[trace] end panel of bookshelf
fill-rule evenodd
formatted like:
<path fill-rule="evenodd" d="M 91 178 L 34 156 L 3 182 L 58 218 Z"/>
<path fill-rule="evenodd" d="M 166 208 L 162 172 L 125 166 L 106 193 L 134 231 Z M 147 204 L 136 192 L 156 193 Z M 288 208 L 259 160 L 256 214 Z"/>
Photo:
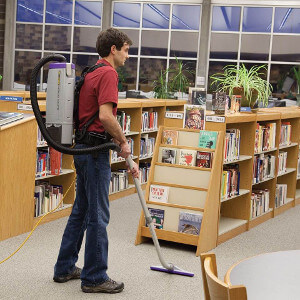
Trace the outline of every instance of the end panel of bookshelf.
<path fill-rule="evenodd" d="M 210 177 L 210 171 L 203 171 L 199 169 L 195 169 L 181 168 L 169 166 L 155 165 L 154 180 L 156 182 L 161 182 L 169 184 L 175 184 L 185 186 L 189 186 L 199 188 L 204 188 L 204 189 L 208 188 Z"/>

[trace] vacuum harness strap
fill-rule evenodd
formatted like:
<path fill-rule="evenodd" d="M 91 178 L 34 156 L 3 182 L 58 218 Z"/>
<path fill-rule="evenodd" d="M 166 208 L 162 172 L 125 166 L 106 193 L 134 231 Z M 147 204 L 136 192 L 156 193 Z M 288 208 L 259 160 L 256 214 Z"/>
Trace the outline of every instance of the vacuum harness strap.
<path fill-rule="evenodd" d="M 80 122 L 79 121 L 79 99 L 81 87 L 83 86 L 86 75 L 101 67 L 105 66 L 105 64 L 97 64 L 91 67 L 87 67 L 82 71 L 81 76 L 77 83 L 75 87 L 74 102 L 74 109 L 75 131 L 75 142 L 77 143 L 86 144 L 92 146 L 94 146 L 106 143 L 110 141 L 112 137 L 106 132 L 103 133 L 87 132 L 88 127 L 91 125 L 98 116 L 99 110 L 83 125 L 81 129 L 79 129 Z"/>

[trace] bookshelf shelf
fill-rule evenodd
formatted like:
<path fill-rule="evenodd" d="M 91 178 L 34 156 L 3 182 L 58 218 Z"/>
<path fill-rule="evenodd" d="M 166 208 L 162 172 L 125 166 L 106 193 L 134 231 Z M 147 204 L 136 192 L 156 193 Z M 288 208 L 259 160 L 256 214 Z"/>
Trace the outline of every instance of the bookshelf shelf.
<path fill-rule="evenodd" d="M 275 179 L 275 177 L 272 177 L 268 178 L 259 182 L 256 183 L 252 183 L 252 187 L 253 186 L 263 183 L 267 182 L 271 180 Z"/>
<path fill-rule="evenodd" d="M 135 187 L 134 185 L 130 184 L 129 183 L 128 188 L 118 191 L 110 193 L 109 195 L 114 195 L 120 192 L 123 192 L 131 189 Z"/>
<path fill-rule="evenodd" d="M 250 222 L 251 221 L 252 221 L 260 218 L 267 214 L 268 214 L 273 211 L 273 208 L 270 208 L 269 210 L 263 213 L 258 216 L 251 218 Z"/>
<path fill-rule="evenodd" d="M 153 155 L 149 155 L 151 156 L 140 157 L 139 159 L 140 161 L 143 160 L 152 159 Z"/>
<path fill-rule="evenodd" d="M 224 165 L 228 164 L 232 164 L 243 161 L 250 160 L 252 159 L 252 156 L 246 155 L 240 155 L 239 159 L 226 162 L 223 162 Z"/>
<path fill-rule="evenodd" d="M 283 176 L 292 172 L 295 172 L 296 170 L 296 168 L 287 168 L 285 172 L 283 173 L 278 174 L 277 177 L 277 178 L 281 176 Z"/>
<path fill-rule="evenodd" d="M 268 150 L 256 152 L 255 151 L 254 155 L 264 154 L 265 153 L 269 153 L 277 150 L 277 147 L 273 148 Z"/>
<path fill-rule="evenodd" d="M 49 174 L 49 175 L 42 176 L 38 177 L 35 177 L 36 182 L 38 180 L 42 180 L 54 177 L 62 176 L 68 174 L 70 174 L 76 172 L 72 169 L 62 169 L 62 172 L 60 174 L 54 175 Z"/>
<path fill-rule="evenodd" d="M 152 204 L 156 205 L 165 206 L 176 208 L 178 208 L 192 210 L 203 212 L 204 212 L 204 209 L 202 208 L 195 207 L 183 205 L 174 204 L 170 203 L 157 202 L 151 201 L 147 201 L 148 204 Z"/>
<path fill-rule="evenodd" d="M 130 132 L 123 135 L 128 136 L 139 135 L 139 132 L 137 131 L 130 131 Z"/>
<path fill-rule="evenodd" d="M 297 146 L 298 146 L 298 143 L 292 143 L 288 145 L 279 145 L 279 148 L 280 150 L 292 147 Z"/>
<path fill-rule="evenodd" d="M 220 236 L 229 232 L 237 228 L 247 224 L 248 221 L 246 220 L 230 218 L 221 216 L 219 224 L 219 236 Z"/>
<path fill-rule="evenodd" d="M 187 169 L 196 170 L 207 171 L 211 171 L 211 168 L 207 168 L 191 166 L 187 166 L 175 164 L 171 164 L 165 163 L 156 162 L 155 165 L 160 166 L 172 168 L 178 168 Z"/>
<path fill-rule="evenodd" d="M 117 161 L 111 161 L 111 164 L 116 164 L 120 163 L 125 162 L 125 159 L 121 158 Z M 138 158 L 139 157 L 135 155 L 133 156 L 132 157 L 133 160 Z"/>
<path fill-rule="evenodd" d="M 158 129 L 154 129 L 156 130 L 141 131 L 141 134 L 152 133 L 157 133 L 158 131 Z"/>
<path fill-rule="evenodd" d="M 239 190 L 239 195 L 236 195 L 232 196 L 229 198 L 222 199 L 221 202 L 224 202 L 237 198 L 247 194 L 250 193 L 250 190 L 242 189 Z"/>

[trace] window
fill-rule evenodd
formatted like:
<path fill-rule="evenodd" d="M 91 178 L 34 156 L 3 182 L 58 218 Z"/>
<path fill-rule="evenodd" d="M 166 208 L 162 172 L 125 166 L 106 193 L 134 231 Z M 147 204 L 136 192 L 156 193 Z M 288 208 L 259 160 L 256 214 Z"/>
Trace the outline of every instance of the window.
<path fill-rule="evenodd" d="M 96 0 L 47 0 L 43 1 L 37 0 L 17 0 L 15 41 L 14 80 L 14 89 L 28 89 L 30 81 L 30 71 L 40 58 L 44 57 L 50 54 L 57 53 L 64 55 L 69 62 L 72 61 L 76 66 L 76 75 L 80 76 L 81 71 L 85 66 L 95 64 L 99 57 L 95 49 L 96 40 L 98 35 L 101 30 L 102 6 L 102 1 Z M 37 82 L 47 83 L 47 67 L 46 65 Z M 40 90 L 44 90 L 46 86 L 40 84 Z"/>
<path fill-rule="evenodd" d="M 294 7 L 246 6 L 216 6 L 212 7 L 212 18 L 210 44 L 208 76 L 213 75 L 215 70 L 221 71 L 224 66 L 231 64 L 239 64 L 244 63 L 247 69 L 254 65 L 266 65 L 267 71 L 264 75 L 267 80 L 272 84 L 274 93 L 281 92 L 283 83 L 287 77 L 292 76 L 291 68 L 296 65 L 300 65 L 300 56 L 299 52 L 300 46 L 300 8 Z M 295 85 L 291 85 L 289 92 L 295 92 Z M 210 78 L 208 78 L 208 89 L 210 89 Z"/>
<path fill-rule="evenodd" d="M 153 81 L 157 79 L 161 70 L 171 67 L 177 57 L 185 63 L 196 74 L 196 69 L 199 44 L 199 33 L 201 10 L 201 5 L 185 3 L 186 4 L 149 2 L 134 3 L 123 1 L 113 1 L 113 17 L 112 26 L 119 28 L 127 34 L 132 39 L 133 43 L 129 50 L 130 59 L 125 65 L 126 71 L 126 75 L 124 79 L 124 89 L 139 89 L 146 92 L 153 90 L 152 85 Z M 195 85 L 195 75 L 191 79 L 191 85 Z M 132 71 L 137 76 L 133 81 Z"/>

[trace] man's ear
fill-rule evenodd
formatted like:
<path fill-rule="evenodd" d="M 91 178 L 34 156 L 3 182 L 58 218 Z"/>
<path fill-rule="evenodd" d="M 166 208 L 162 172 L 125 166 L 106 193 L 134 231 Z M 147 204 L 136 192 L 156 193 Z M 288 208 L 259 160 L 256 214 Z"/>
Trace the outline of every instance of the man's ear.
<path fill-rule="evenodd" d="M 117 49 L 116 50 L 116 45 L 112 45 L 111 48 L 111 53 L 114 54 L 115 54 L 115 53 Z"/>

